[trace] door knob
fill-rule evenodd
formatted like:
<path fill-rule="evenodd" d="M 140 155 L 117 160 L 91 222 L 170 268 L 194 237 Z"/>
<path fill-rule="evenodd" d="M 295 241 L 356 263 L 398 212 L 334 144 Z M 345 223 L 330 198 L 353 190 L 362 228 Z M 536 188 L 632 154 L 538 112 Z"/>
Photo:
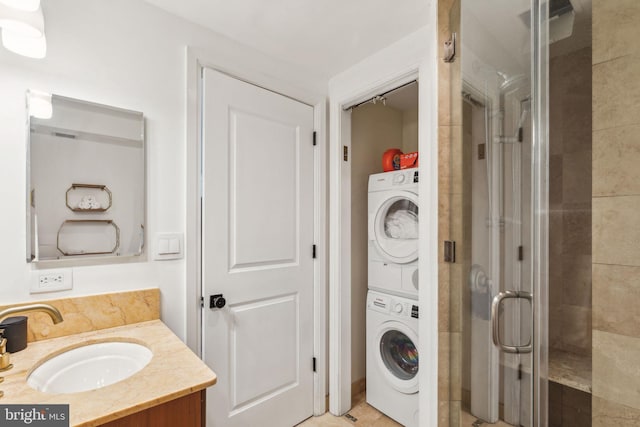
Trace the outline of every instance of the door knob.
<path fill-rule="evenodd" d="M 210 298 L 210 309 L 219 309 L 223 308 L 226 304 L 226 301 L 222 294 L 217 294 L 215 295 L 211 295 Z"/>

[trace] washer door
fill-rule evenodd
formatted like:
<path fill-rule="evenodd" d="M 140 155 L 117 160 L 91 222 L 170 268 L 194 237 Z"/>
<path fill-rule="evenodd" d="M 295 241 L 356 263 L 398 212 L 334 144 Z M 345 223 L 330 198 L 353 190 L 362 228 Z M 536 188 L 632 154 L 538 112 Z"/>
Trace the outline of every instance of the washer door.
<path fill-rule="evenodd" d="M 418 258 L 418 198 L 416 194 L 405 191 L 397 191 L 390 194 L 378 207 L 373 226 L 373 235 L 374 243 L 382 256 L 391 262 L 402 264 L 412 262 Z"/>
<path fill-rule="evenodd" d="M 418 344 L 417 335 L 407 326 L 399 322 L 393 321 L 382 323 L 380 331 L 377 336 L 378 350 L 376 358 L 379 370 L 391 386 L 398 391 L 407 394 L 411 394 L 418 391 L 418 369 L 419 365 Z"/>

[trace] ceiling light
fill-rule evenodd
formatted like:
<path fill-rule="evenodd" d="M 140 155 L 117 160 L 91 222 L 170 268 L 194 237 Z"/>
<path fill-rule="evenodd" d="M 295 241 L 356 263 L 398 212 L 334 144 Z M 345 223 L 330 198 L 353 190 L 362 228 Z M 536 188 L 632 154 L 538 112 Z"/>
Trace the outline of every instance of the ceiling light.
<path fill-rule="evenodd" d="M 0 0 L 0 2 L 12 8 L 27 11 L 36 11 L 40 6 L 40 0 Z"/>
<path fill-rule="evenodd" d="M 2 45 L 7 49 L 15 53 L 32 58 L 40 59 L 45 57 L 47 48 L 46 43 L 46 38 L 44 34 L 40 37 L 30 37 L 10 31 L 5 28 L 2 31 Z"/>
<path fill-rule="evenodd" d="M 29 115 L 41 119 L 52 119 L 52 95 L 49 93 L 31 90 L 28 93 L 28 101 Z"/>
<path fill-rule="evenodd" d="M 44 16 L 41 8 L 31 11 L 19 9 L 9 6 L 4 2 L 7 0 L 0 0 L 0 27 L 29 37 L 41 37 L 44 33 Z"/>

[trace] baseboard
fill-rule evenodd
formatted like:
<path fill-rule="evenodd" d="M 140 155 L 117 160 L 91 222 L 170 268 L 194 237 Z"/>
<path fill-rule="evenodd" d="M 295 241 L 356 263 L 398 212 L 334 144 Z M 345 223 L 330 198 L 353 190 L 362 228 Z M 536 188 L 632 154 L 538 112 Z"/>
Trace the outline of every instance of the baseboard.
<path fill-rule="evenodd" d="M 354 381 L 351 386 L 351 395 L 352 405 L 356 403 L 356 399 L 358 395 L 366 391 L 366 378 L 361 378 L 361 379 Z"/>

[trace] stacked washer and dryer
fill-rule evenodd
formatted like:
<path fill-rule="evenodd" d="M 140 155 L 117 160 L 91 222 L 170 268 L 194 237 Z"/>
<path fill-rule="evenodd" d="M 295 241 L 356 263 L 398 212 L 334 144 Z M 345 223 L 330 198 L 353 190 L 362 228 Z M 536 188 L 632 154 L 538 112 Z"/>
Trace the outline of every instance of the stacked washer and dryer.
<path fill-rule="evenodd" d="M 418 319 L 419 315 L 418 288 L 418 169 L 405 169 L 371 175 L 369 179 L 368 220 L 368 290 L 366 320 L 367 402 L 374 407 L 407 427 L 418 426 Z"/>

